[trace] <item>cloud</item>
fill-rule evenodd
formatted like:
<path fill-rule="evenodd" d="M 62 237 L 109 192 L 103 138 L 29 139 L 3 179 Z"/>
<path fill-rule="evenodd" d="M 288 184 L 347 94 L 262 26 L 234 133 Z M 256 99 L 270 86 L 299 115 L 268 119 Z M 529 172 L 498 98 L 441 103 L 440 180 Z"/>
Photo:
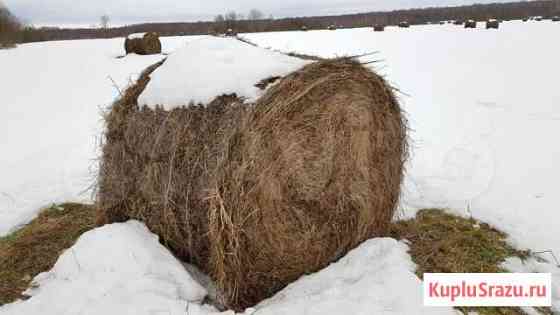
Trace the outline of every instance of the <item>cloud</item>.
<path fill-rule="evenodd" d="M 146 22 L 185 21 L 210 20 L 215 15 L 230 10 L 246 13 L 253 8 L 257 8 L 267 14 L 271 14 L 277 17 L 323 15 L 351 13 L 419 7 L 466 4 L 476 2 L 467 0 L 305 0 L 238 0 L 234 1 L 216 0 L 201 0 L 197 1 L 177 0 L 103 0 L 87 1 L 65 0 L 4 0 L 5 4 L 17 15 L 30 23 L 59 25 L 64 24 L 88 24 L 97 23 L 101 15 L 108 14 L 112 19 L 113 23 L 119 24 Z M 496 2 L 492 0 L 479 0 L 478 2 Z"/>

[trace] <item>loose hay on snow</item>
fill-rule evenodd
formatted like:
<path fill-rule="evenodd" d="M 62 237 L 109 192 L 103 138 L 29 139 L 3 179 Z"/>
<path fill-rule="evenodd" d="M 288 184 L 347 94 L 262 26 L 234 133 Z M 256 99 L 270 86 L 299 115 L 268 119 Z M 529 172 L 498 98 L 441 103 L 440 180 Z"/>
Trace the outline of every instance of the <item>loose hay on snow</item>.
<path fill-rule="evenodd" d="M 392 90 L 381 77 L 349 58 L 314 62 L 273 84 L 255 104 L 245 104 L 234 95 L 220 96 L 207 106 L 189 106 L 168 111 L 137 106 L 138 96 L 149 81 L 150 69 L 116 102 L 106 118 L 107 127 L 101 167 L 98 198 L 100 224 L 135 218 L 143 221 L 180 257 L 197 265 L 217 283 L 223 305 L 239 310 L 257 303 L 303 275 L 323 268 L 368 238 L 386 234 L 398 200 L 406 151 L 406 124 Z"/>
<path fill-rule="evenodd" d="M 157 33 L 153 32 L 149 32 L 144 34 L 141 38 L 131 38 L 127 37 L 125 40 L 125 48 L 126 54 L 135 53 L 141 55 L 146 55 L 157 54 L 161 53 L 162 49 L 161 42 Z"/>

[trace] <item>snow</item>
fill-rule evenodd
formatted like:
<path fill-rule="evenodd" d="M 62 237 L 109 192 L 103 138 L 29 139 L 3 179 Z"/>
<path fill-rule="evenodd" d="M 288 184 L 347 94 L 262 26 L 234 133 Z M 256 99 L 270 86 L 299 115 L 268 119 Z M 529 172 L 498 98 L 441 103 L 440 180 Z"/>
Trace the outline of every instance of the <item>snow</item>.
<path fill-rule="evenodd" d="M 433 308 L 423 307 L 422 283 L 414 273 L 416 267 L 407 252 L 408 245 L 389 238 L 377 238 L 365 242 L 360 246 L 335 263 L 315 274 L 305 276 L 290 285 L 270 299 L 263 302 L 256 307 L 259 314 L 400 314 L 456 314 L 449 308 Z"/>
<path fill-rule="evenodd" d="M 160 104 L 166 109 L 187 105 L 191 102 L 198 104 L 207 104 L 219 95 L 236 93 L 238 97 L 250 99 L 256 98 L 263 92 L 254 85 L 264 79 L 274 76 L 283 76 L 300 68 L 307 62 L 300 59 L 255 47 L 232 38 L 207 37 L 190 43 L 169 56 L 166 62 L 151 75 L 151 81 L 139 98 L 139 104 L 154 107 Z"/>
<path fill-rule="evenodd" d="M 162 59 L 162 56 L 144 56 L 130 55 L 120 59 L 116 57 L 124 54 L 123 39 L 87 40 L 53 42 L 19 45 L 16 49 L 0 50 L 0 104 L 0 141 L 1 145 L 0 164 L 0 237 L 33 218 L 40 208 L 56 202 L 70 201 L 91 202 L 91 192 L 87 190 L 94 182 L 97 167 L 96 163 L 98 140 L 102 130 L 101 112 L 118 96 L 119 92 L 112 81 L 122 90 L 140 74 L 144 68 Z M 163 50 L 169 52 L 198 37 L 163 37 Z"/>
<path fill-rule="evenodd" d="M 135 221 L 125 223 L 109 225 L 84 233 L 72 248 L 64 252 L 50 271 L 39 275 L 34 280 L 35 289 L 29 289 L 26 294 L 33 297 L 26 301 L 15 302 L 0 309 L 0 314 L 50 314 L 54 315 L 71 314 L 153 314 L 156 310 L 169 309 L 176 313 L 186 309 L 188 303 L 200 303 L 207 294 L 205 289 L 195 282 L 186 270 L 158 241 L 157 235 L 151 234 L 143 224 Z"/>
<path fill-rule="evenodd" d="M 521 273 L 552 273 L 552 309 L 560 314 L 560 273 L 557 271 L 560 266 L 554 266 L 553 264 L 542 261 L 538 261 L 533 258 L 523 261 L 517 257 L 513 257 L 508 259 L 504 262 L 502 267 L 512 272 Z M 543 258 L 542 254 L 540 257 Z"/>
<path fill-rule="evenodd" d="M 150 233 L 143 223 L 135 221 L 104 226 L 88 232 L 81 236 L 75 245 L 63 253 L 51 271 L 39 275 L 34 279 L 35 287 L 25 293 L 32 297 L 26 301 L 19 301 L 0 308 L 0 314 L 19 315 L 42 314 L 47 315 L 84 314 L 167 314 L 215 314 L 219 312 L 213 307 L 201 304 L 207 293 L 187 272 L 183 267 L 158 241 L 158 237 Z M 393 239 L 380 238 L 367 241 L 349 253 L 339 261 L 319 272 L 299 279 L 271 298 L 248 310 L 243 314 L 309 314 L 333 315 L 344 314 L 457 314 L 449 308 L 426 308 L 422 306 L 422 282 L 414 275 L 415 266 L 407 252 L 409 246 Z M 234 314 L 231 310 L 221 314 Z"/>
<path fill-rule="evenodd" d="M 147 33 L 133 33 L 135 34 L 131 34 L 127 36 L 127 38 L 132 39 L 142 39 L 145 35 Z"/>
<path fill-rule="evenodd" d="M 377 52 L 374 56 L 362 57 L 363 61 L 382 60 L 371 65 L 401 91 L 398 95 L 409 119 L 412 145 L 398 219 L 414 216 L 416 210 L 423 208 L 443 207 L 456 214 L 475 217 L 491 224 L 508 233 L 510 242 L 518 247 L 537 251 L 551 250 L 560 258 L 558 175 L 560 171 L 560 146 L 555 144 L 555 135 L 560 132 L 560 91 L 558 84 L 560 41 L 549 40 L 560 33 L 560 24 L 547 21 L 539 23 L 526 23 L 515 21 L 502 23 L 499 31 L 488 31 L 482 28 L 468 30 L 454 25 L 413 26 L 406 30 L 388 26 L 385 32 L 373 32 L 372 28 L 340 30 L 336 32 L 322 31 L 245 34 L 241 36 L 260 46 L 282 51 L 329 57 Z M 554 267 L 555 279 L 558 289 L 560 268 Z"/>

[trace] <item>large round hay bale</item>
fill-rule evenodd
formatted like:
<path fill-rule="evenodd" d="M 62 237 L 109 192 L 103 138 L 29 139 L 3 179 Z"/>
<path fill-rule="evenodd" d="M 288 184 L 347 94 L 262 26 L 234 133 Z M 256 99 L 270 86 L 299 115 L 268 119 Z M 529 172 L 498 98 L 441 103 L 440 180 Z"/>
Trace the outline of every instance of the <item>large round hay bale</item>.
<path fill-rule="evenodd" d="M 147 32 L 149 33 L 137 34 L 133 34 L 128 36 L 125 40 L 125 48 L 126 54 L 135 53 L 141 55 L 145 55 L 160 54 L 162 49 L 161 42 L 157 33 L 153 32 Z"/>
<path fill-rule="evenodd" d="M 100 172 L 98 201 L 101 223 L 133 219 L 142 220 L 180 257 L 197 265 L 215 281 L 223 304 L 239 311 L 270 296 L 301 276 L 325 267 L 368 238 L 385 235 L 398 201 L 406 152 L 406 124 L 392 89 L 383 79 L 356 61 L 345 58 L 313 63 L 287 76 L 269 88 L 263 96 L 252 104 L 244 104 L 233 95 L 217 97 L 209 106 L 189 106 L 169 111 L 138 106 L 137 97 L 149 81 L 148 72 L 113 107 L 107 117 L 107 129 Z"/>
<path fill-rule="evenodd" d="M 375 24 L 373 28 L 375 32 L 383 32 L 385 28 L 385 25 L 381 24 Z"/>
<path fill-rule="evenodd" d="M 476 28 L 477 24 L 478 23 L 474 20 L 468 20 L 467 22 L 466 20 L 464 27 L 467 28 Z"/>
<path fill-rule="evenodd" d="M 497 20 L 493 19 L 489 19 L 486 23 L 486 29 L 498 29 L 499 27 L 500 22 Z"/>
<path fill-rule="evenodd" d="M 402 22 L 399 22 L 398 26 L 402 28 L 409 28 L 410 26 L 409 22 L 405 21 L 400 21 Z"/>

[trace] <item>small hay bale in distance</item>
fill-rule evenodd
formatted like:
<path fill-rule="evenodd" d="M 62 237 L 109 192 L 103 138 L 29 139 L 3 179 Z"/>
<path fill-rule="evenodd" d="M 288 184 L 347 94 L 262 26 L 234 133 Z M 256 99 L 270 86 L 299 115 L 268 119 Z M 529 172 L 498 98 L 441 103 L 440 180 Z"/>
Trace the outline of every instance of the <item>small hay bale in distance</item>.
<path fill-rule="evenodd" d="M 337 29 L 336 25 L 329 25 L 327 29 L 330 30 L 336 30 Z"/>
<path fill-rule="evenodd" d="M 147 32 L 149 33 L 133 34 L 129 35 L 125 40 L 125 48 L 126 54 L 134 53 L 140 55 L 145 55 L 160 54 L 162 49 L 161 42 L 157 33 L 153 32 Z"/>
<path fill-rule="evenodd" d="M 453 23 L 455 25 L 462 25 L 465 23 L 461 20 L 454 20 Z"/>
<path fill-rule="evenodd" d="M 536 21 L 542 21 L 543 19 L 543 17 L 541 16 L 535 16 L 534 19 Z"/>
<path fill-rule="evenodd" d="M 226 30 L 225 35 L 227 37 L 234 37 L 238 34 L 232 29 L 230 28 Z"/>
<path fill-rule="evenodd" d="M 555 22 L 559 22 L 560 20 L 560 16 L 555 16 L 551 18 L 551 21 Z"/>
<path fill-rule="evenodd" d="M 244 104 L 234 95 L 222 95 L 206 106 L 190 106 L 168 110 L 138 106 L 137 98 L 149 81 L 150 68 L 114 105 L 106 117 L 107 126 L 99 177 L 98 205 L 100 224 L 132 219 L 142 220 L 179 257 L 197 265 L 215 281 L 222 305 L 240 311 L 269 297 L 303 275 L 321 270 L 370 237 L 386 235 L 398 201 L 406 152 L 406 124 L 392 88 L 378 75 L 351 58 L 341 58 L 312 63 L 286 76 L 273 85 L 254 103 Z"/>
<path fill-rule="evenodd" d="M 301 31 L 308 31 L 307 25 L 306 27 L 305 25 L 301 27 Z"/>
<path fill-rule="evenodd" d="M 409 22 L 407 21 L 403 21 L 399 22 L 398 26 L 401 28 L 409 28 L 410 26 Z"/>
<path fill-rule="evenodd" d="M 474 20 L 468 20 L 467 22 L 466 20 L 464 27 L 467 28 L 476 28 L 477 24 L 478 23 Z"/>
<path fill-rule="evenodd" d="M 373 28 L 375 32 L 383 32 L 385 28 L 385 25 L 381 24 L 375 24 Z"/>
<path fill-rule="evenodd" d="M 489 19 L 486 23 L 486 29 L 498 29 L 500 24 L 498 20 L 493 19 Z"/>

